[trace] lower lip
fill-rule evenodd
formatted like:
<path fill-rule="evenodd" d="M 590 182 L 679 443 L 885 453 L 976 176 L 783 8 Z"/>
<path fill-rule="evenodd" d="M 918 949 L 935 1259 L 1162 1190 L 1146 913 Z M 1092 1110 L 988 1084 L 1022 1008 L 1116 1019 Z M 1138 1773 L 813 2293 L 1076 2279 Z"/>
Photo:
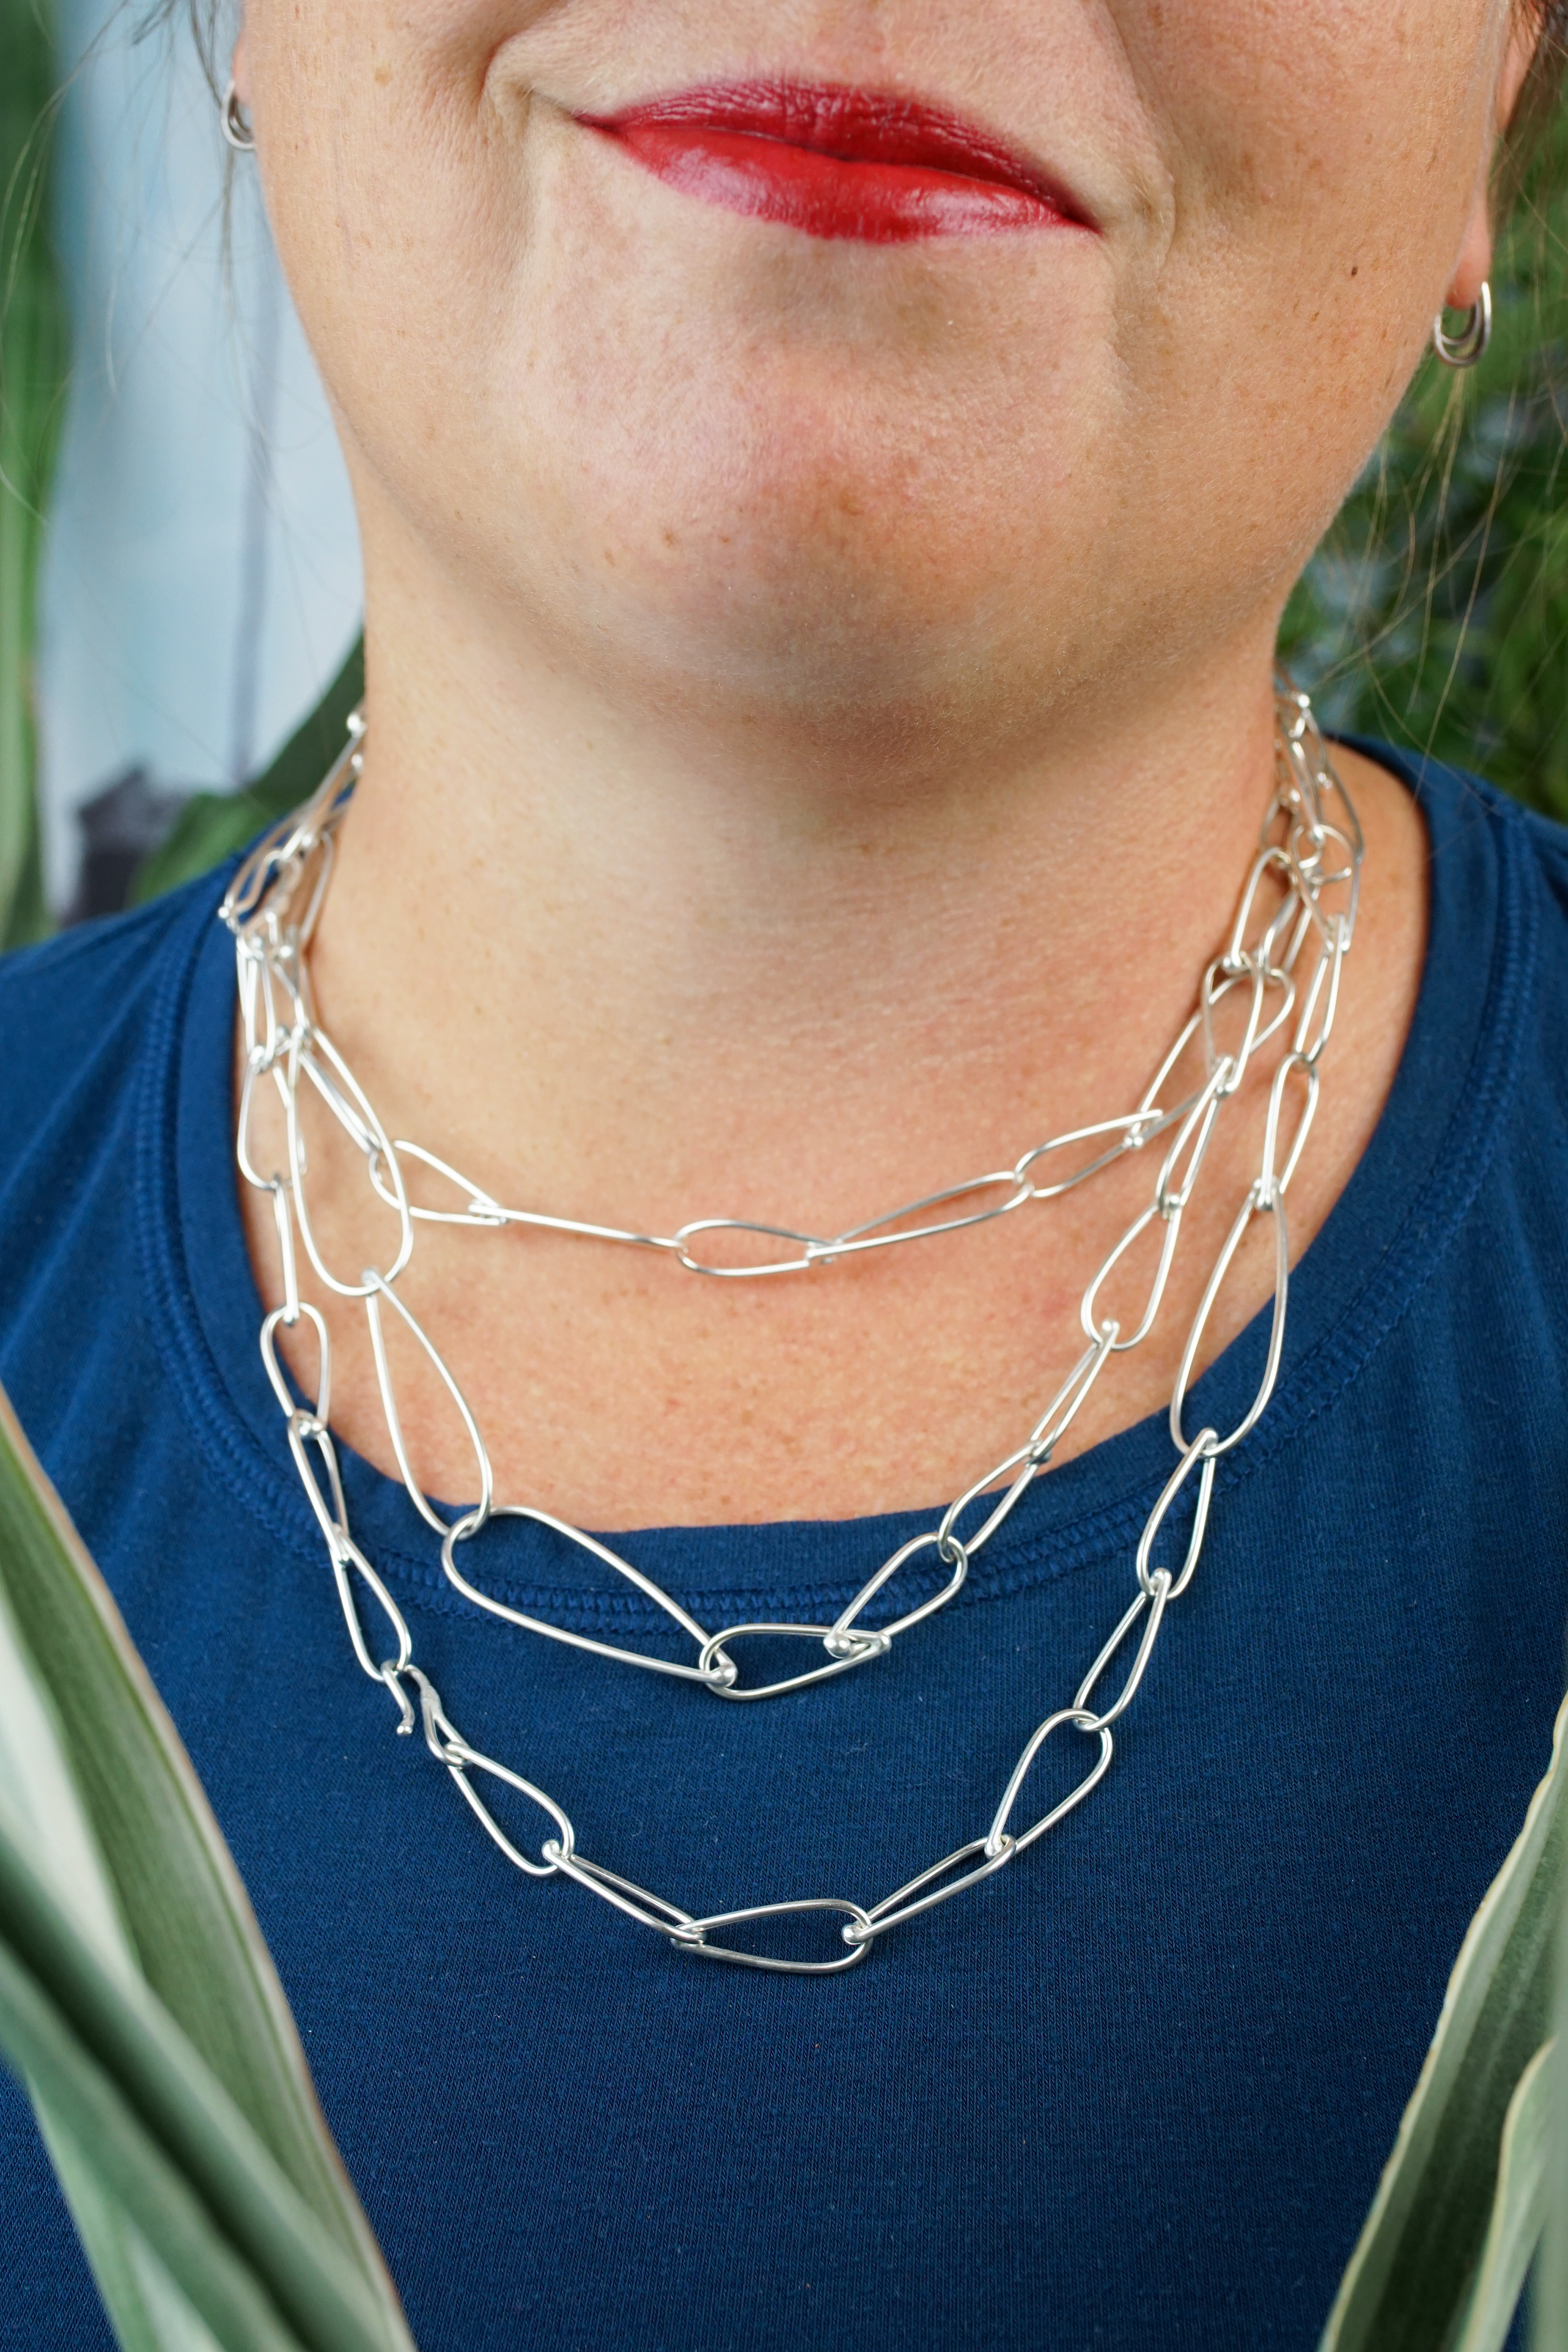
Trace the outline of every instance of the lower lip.
<path fill-rule="evenodd" d="M 1082 225 L 1044 194 L 998 180 L 965 174 L 962 170 L 835 154 L 711 121 L 691 120 L 685 108 L 632 110 L 615 118 L 577 117 L 585 126 L 614 141 L 629 157 L 664 183 L 702 201 L 737 213 L 795 228 L 818 238 L 887 244 L 958 236 L 993 236 Z"/>

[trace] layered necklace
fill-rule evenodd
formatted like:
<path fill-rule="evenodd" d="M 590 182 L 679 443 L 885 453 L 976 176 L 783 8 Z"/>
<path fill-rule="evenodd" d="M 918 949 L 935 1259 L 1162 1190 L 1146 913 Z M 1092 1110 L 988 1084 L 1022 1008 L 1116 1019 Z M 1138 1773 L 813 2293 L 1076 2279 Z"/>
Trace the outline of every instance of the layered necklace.
<path fill-rule="evenodd" d="M 827 1236 L 736 1217 L 700 1216 L 664 1234 L 507 1206 L 423 1145 L 392 1138 L 316 1013 L 308 950 L 332 871 L 335 843 L 364 759 L 364 723 L 356 712 L 345 749 L 311 800 L 260 842 L 237 874 L 220 911 L 235 941 L 245 1051 L 235 1150 L 244 1181 L 271 1196 L 283 1303 L 265 1316 L 259 1342 L 295 1466 L 323 1538 L 355 1658 L 396 1704 L 400 1734 L 415 1730 L 503 1855 L 528 1877 L 569 1879 L 682 1953 L 756 1968 L 821 1975 L 857 1966 L 883 1937 L 1006 1867 L 1080 1805 L 1110 1769 L 1116 1724 L 1140 1690 L 1170 1604 L 1186 1593 L 1200 1559 L 1218 1461 L 1249 1437 L 1267 1407 L 1281 1366 L 1290 1271 L 1286 1196 L 1310 1131 L 1356 910 L 1364 837 L 1303 694 L 1277 688 L 1274 779 L 1262 827 L 1226 943 L 1200 976 L 1195 1007 L 1134 1108 L 1030 1145 L 1015 1161 Z M 882 1559 L 831 1625 L 755 1622 L 707 1629 L 630 1560 L 542 1507 L 497 1500 L 486 1445 L 457 1379 L 398 1290 L 422 1224 L 533 1228 L 665 1255 L 674 1268 L 717 1281 L 776 1279 L 955 1234 L 1047 1202 L 1155 1144 L 1153 1191 L 1082 1292 L 1081 1352 L 1018 1447 L 977 1477 L 925 1528 Z M 1264 1110 L 1258 1168 L 1215 1261 L 1181 1353 L 1168 1412 L 1175 1464 L 1135 1545 L 1132 1597 L 1071 1696 L 1031 1730 L 981 1832 L 877 1900 L 827 1895 L 697 1916 L 584 1854 L 557 1799 L 464 1739 L 415 1656 L 408 1625 L 382 1576 L 353 1538 L 330 1428 L 330 1344 L 325 1317 L 301 1288 L 301 1258 L 329 1293 L 363 1306 L 391 1447 L 413 1506 L 433 1534 L 444 1579 L 474 1607 L 522 1630 L 730 1702 L 758 1701 L 869 1666 L 947 1605 L 1055 1450 L 1112 1360 L 1144 1343 L 1157 1323 L 1181 1230 L 1221 1118 L 1249 1090 Z M 476 1582 L 479 1538 L 503 1516 L 538 1521 L 636 1587 L 692 1645 L 685 1659 L 650 1655 L 528 1616 Z M 1266 1364 L 1253 1402 L 1229 1433 L 1185 1427 L 1186 1398 L 1216 1301 L 1250 1227 L 1271 1220 L 1276 1279 Z M 397 1248 L 382 1268 L 352 1273 L 328 1265 L 313 1225 L 301 1103 L 322 1108 L 360 1150 L 371 1195 L 396 1218 Z M 438 1509 L 413 1475 L 386 1341 L 389 1313 L 418 1341 L 451 1397 L 474 1450 L 477 1499 L 453 1517 Z M 1031 1821 L 1024 1794 L 1032 1765 L 1051 1738 L 1084 1741 L 1082 1769 L 1071 1789 Z M 800 1643 L 805 1664 L 780 1680 L 747 1684 L 736 1652 L 758 1634 Z M 830 1935 L 827 1957 L 800 1959 L 768 1951 L 768 1922 L 819 1912 Z M 487 1804 L 480 1781 L 503 1782 L 544 1815 L 537 1853 L 514 1841 Z M 315 1402 L 302 1402 L 278 1357 L 277 1333 L 305 1323 L 319 1347 Z M 252 1150 L 256 1090 L 275 1087 L 284 1115 L 285 1166 L 267 1171 Z M 1136 1318 L 1112 1318 L 1103 1295 L 1145 1236 Z M 1174 1512 L 1186 1535 L 1166 1559 L 1160 1533 Z M 1262 1050 L 1283 1032 L 1289 1043 L 1265 1076 Z M 727 1942 L 737 1929 L 763 1949 Z"/>

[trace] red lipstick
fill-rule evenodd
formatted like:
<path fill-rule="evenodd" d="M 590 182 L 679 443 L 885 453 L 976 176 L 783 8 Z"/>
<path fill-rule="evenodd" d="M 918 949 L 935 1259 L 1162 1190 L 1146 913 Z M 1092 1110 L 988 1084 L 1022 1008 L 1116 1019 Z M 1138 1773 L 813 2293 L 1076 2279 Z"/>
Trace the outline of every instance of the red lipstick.
<path fill-rule="evenodd" d="M 616 141 L 629 156 L 666 184 L 706 202 L 822 237 L 887 243 L 959 235 L 993 235 L 1051 227 L 1094 227 L 1083 207 L 1029 160 L 978 125 L 904 96 L 842 87 L 775 81 L 716 85 L 677 92 L 607 115 L 580 113 L 579 122 Z"/>

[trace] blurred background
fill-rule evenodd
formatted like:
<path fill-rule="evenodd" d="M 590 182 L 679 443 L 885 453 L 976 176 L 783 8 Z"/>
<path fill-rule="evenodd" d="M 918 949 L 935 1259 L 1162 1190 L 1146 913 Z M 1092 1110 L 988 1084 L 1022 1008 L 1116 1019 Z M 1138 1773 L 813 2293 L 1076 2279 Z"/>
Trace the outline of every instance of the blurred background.
<path fill-rule="evenodd" d="M 360 567 L 352 509 L 322 391 L 278 271 L 252 171 L 224 144 L 214 100 L 183 16 L 130 0 L 0 0 L 0 943 L 14 944 L 151 895 L 226 855 L 308 792 L 327 764 L 359 686 Z M 1568 137 L 1560 120 L 1540 124 L 1509 165 L 1491 349 L 1478 369 L 1458 375 L 1429 361 L 1288 608 L 1281 656 L 1333 729 L 1383 738 L 1480 770 L 1529 803 L 1568 819 Z"/>
<path fill-rule="evenodd" d="M 278 270 L 251 170 L 231 168 L 209 85 L 183 17 L 160 25 L 125 0 L 0 0 L 0 194 L 5 299 L 0 352 L 0 592 L 7 693 L 27 703 L 5 729 L 4 800 L 14 803 L 26 769 L 35 801 L 34 876 L 17 876 L 28 924 L 123 904 L 135 866 L 161 840 L 194 789 L 222 793 L 255 781 L 335 675 L 360 628 L 361 581 L 354 513 L 322 392 Z"/>

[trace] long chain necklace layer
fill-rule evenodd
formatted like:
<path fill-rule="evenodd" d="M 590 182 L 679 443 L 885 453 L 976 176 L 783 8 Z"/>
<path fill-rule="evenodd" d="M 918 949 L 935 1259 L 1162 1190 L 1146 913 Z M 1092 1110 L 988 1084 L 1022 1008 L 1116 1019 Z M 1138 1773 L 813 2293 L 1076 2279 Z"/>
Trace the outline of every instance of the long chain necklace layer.
<path fill-rule="evenodd" d="M 1268 1406 L 1281 1364 L 1290 1272 L 1286 1197 L 1310 1131 L 1356 913 L 1364 837 L 1303 694 L 1277 689 L 1275 773 L 1264 823 L 1226 944 L 1202 974 L 1195 1007 L 1134 1108 L 1031 1145 L 1017 1160 L 828 1236 L 735 1217 L 698 1216 L 668 1235 L 506 1206 L 424 1147 L 391 1137 L 314 1009 L 308 955 L 365 748 L 361 719 L 312 801 L 258 844 L 238 873 L 220 911 L 235 938 L 246 1051 L 235 1150 L 244 1181 L 271 1196 L 283 1302 L 264 1318 L 260 1348 L 305 1496 L 321 1531 L 355 1658 L 397 1705 L 400 1734 L 415 1730 L 501 1853 L 527 1876 L 568 1878 L 685 1954 L 785 1972 L 833 1973 L 859 1964 L 883 1937 L 1006 1867 L 1083 1801 L 1111 1767 L 1115 1726 L 1141 1687 L 1169 1608 L 1190 1586 L 1203 1546 L 1218 1462 L 1250 1434 Z M 533 1227 L 664 1255 L 678 1268 L 715 1280 L 775 1279 L 956 1233 L 1049 1201 L 1157 1143 L 1153 1192 L 1087 1285 L 1081 1304 L 1083 1349 L 1014 1452 L 981 1475 L 926 1528 L 883 1559 L 831 1624 L 748 1622 L 710 1630 L 615 1550 L 540 1507 L 498 1501 L 483 1435 L 455 1376 L 397 1290 L 423 1222 L 495 1230 Z M 328 1292 L 363 1306 L 391 1447 L 414 1507 L 434 1534 L 445 1580 L 473 1606 L 523 1630 L 734 1702 L 764 1699 L 868 1666 L 947 1604 L 1054 1452 L 1112 1360 L 1141 1345 L 1156 1324 L 1181 1230 L 1219 1121 L 1249 1090 L 1264 1108 L 1258 1169 L 1214 1263 L 1181 1354 L 1168 1413 L 1176 1462 L 1135 1544 L 1132 1598 L 1072 1696 L 1031 1730 L 982 1832 L 871 1903 L 829 1895 L 695 1916 L 581 1853 L 566 1811 L 545 1790 L 464 1739 L 414 1656 L 411 1631 L 382 1577 L 353 1538 L 329 1426 L 330 1349 L 326 1318 L 300 1289 L 301 1255 Z M 467 1565 L 487 1524 L 504 1515 L 538 1521 L 634 1585 L 693 1645 L 684 1661 L 652 1656 L 532 1618 L 487 1593 Z M 1267 1360 L 1256 1396 L 1229 1433 L 1185 1431 L 1186 1398 L 1217 1297 L 1255 1220 L 1271 1220 L 1276 1278 Z M 396 1248 L 385 1265 L 353 1277 L 326 1264 L 313 1224 L 301 1108 L 311 1101 L 339 1124 L 362 1155 L 370 1197 L 396 1219 Z M 478 1500 L 452 1517 L 438 1510 L 412 1472 L 386 1341 L 389 1311 L 424 1349 L 459 1413 L 474 1451 Z M 799 1960 L 725 1943 L 727 1930 L 767 1939 L 767 1922 L 805 1912 L 841 1916 L 829 1958 Z M 1051 1739 L 1084 1741 L 1083 1770 L 1070 1790 L 1032 1821 L 1015 1826 L 1032 1764 Z M 734 1652 L 757 1634 L 794 1639 L 819 1661 L 780 1680 L 747 1685 Z M 534 1855 L 508 1836 L 476 1783 L 500 1781 L 540 1810 L 549 1829 Z M 286 1166 L 263 1172 L 252 1154 L 252 1114 L 257 1089 L 272 1085 L 283 1108 Z M 301 1402 L 278 1359 L 277 1332 L 311 1325 L 320 1355 L 315 1402 Z M 1111 1317 L 1103 1295 L 1141 1243 L 1151 1265 L 1135 1318 Z M 1191 1511 L 1178 1565 L 1155 1558 L 1166 1520 Z M 1289 1043 L 1265 1077 L 1262 1049 L 1283 1033 Z M 410 1197 L 413 1169 L 445 1205 Z"/>

